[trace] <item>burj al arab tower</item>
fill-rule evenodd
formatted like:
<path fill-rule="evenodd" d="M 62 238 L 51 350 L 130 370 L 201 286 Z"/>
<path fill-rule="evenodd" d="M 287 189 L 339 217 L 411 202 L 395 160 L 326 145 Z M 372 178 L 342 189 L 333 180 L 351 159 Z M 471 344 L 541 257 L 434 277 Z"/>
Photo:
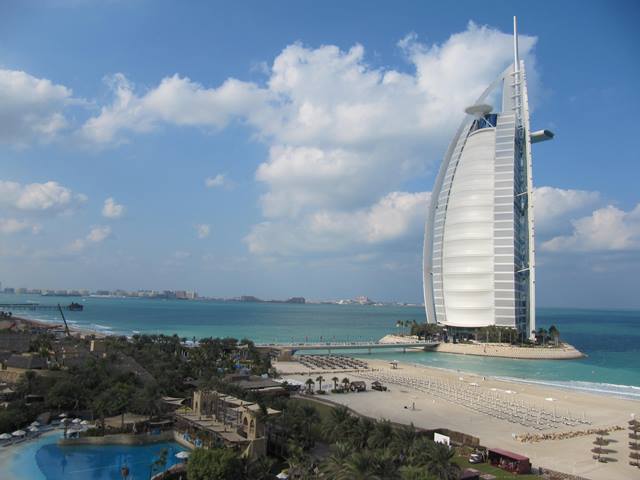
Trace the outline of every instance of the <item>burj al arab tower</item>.
<path fill-rule="evenodd" d="M 554 138 L 549 130 L 530 132 L 525 64 L 519 57 L 516 21 L 514 16 L 514 63 L 505 70 L 466 111 L 467 115 L 455 135 L 445 155 L 433 188 L 425 233 L 423 274 L 425 306 L 428 322 L 443 325 L 451 330 L 472 331 L 480 327 L 499 326 L 516 328 L 523 337 L 528 337 L 535 328 L 535 263 L 534 218 L 531 144 Z M 501 111 L 495 113 L 492 106 L 486 104 L 488 97 L 501 92 Z"/>

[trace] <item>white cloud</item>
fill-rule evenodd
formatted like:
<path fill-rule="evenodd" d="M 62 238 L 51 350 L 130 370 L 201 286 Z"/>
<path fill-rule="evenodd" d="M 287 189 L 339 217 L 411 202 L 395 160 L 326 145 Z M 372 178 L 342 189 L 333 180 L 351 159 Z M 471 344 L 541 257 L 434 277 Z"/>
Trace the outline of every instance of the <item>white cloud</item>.
<path fill-rule="evenodd" d="M 125 138 L 120 134 L 125 131 L 144 133 L 154 130 L 163 124 L 170 124 L 184 126 L 194 126 L 218 129 L 225 127 L 234 116 L 247 115 L 255 106 L 263 101 L 264 92 L 253 84 L 233 79 L 229 79 L 217 88 L 208 89 L 188 78 L 177 75 L 164 78 L 157 87 L 140 96 L 136 95 L 133 85 L 121 72 L 105 79 L 115 95 L 112 104 L 102 108 L 98 116 L 90 118 L 83 126 L 80 133 L 87 140 L 103 145 L 122 142 Z"/>
<path fill-rule="evenodd" d="M 600 192 L 570 189 L 564 189 L 546 186 L 535 188 L 534 195 L 534 208 L 537 233 L 548 234 L 561 233 L 557 231 L 565 227 L 569 224 L 569 215 L 582 211 L 589 207 L 593 207 L 596 203 L 600 201 Z"/>
<path fill-rule="evenodd" d="M 68 125 L 63 112 L 65 107 L 76 102 L 72 97 L 72 91 L 65 86 L 53 84 L 50 80 L 34 77 L 22 71 L 0 69 L 0 143 L 22 147 L 34 142 L 48 141 L 52 139 Z"/>
<path fill-rule="evenodd" d="M 108 237 L 111 233 L 111 227 L 107 226 L 99 226 L 92 228 L 86 238 L 89 241 L 95 243 L 99 243 Z"/>
<path fill-rule="evenodd" d="M 0 218 L 0 234 L 6 234 L 6 235 L 18 233 L 23 231 L 28 230 L 35 234 L 39 233 L 41 229 L 40 225 L 29 222 L 25 220 L 20 220 L 13 218 Z"/>
<path fill-rule="evenodd" d="M 107 218 L 113 219 L 117 219 L 122 217 L 125 211 L 125 206 L 121 204 L 116 203 L 113 197 L 110 197 L 105 200 L 104 205 L 102 211 L 102 215 Z"/>
<path fill-rule="evenodd" d="M 589 216 L 572 221 L 573 231 L 570 235 L 555 237 L 542 244 L 543 250 L 554 252 L 628 251 L 640 249 L 640 203 L 635 208 L 627 212 L 611 205 L 596 210 Z"/>
<path fill-rule="evenodd" d="M 199 224 L 195 226 L 198 239 L 202 239 L 207 238 L 210 234 L 210 225 L 206 224 Z"/>
<path fill-rule="evenodd" d="M 230 185 L 230 182 L 224 174 L 218 174 L 213 177 L 207 177 L 205 180 L 205 186 L 208 188 L 216 188 Z"/>
<path fill-rule="evenodd" d="M 256 179 L 267 188 L 260 202 L 267 221 L 255 226 L 249 237 L 257 240 L 248 242 L 254 252 L 263 251 L 261 237 L 276 229 L 277 235 L 296 244 L 304 229 L 326 223 L 327 232 L 344 218 L 361 216 L 389 194 L 400 189 L 406 181 L 434 167 L 441 158 L 448 140 L 464 115 L 463 111 L 512 60 L 512 36 L 493 29 L 469 23 L 466 30 L 452 36 L 441 45 L 424 45 L 413 35 L 399 43 L 409 65 L 408 71 L 371 67 L 367 62 L 364 48 L 358 44 L 345 51 L 331 44 L 312 49 L 297 43 L 287 46 L 272 62 L 265 85 L 230 78 L 217 87 L 210 88 L 178 75 L 162 79 L 158 86 L 139 93 L 123 75 L 117 73 L 110 80 L 115 100 L 82 126 L 82 136 L 97 144 L 108 146 L 124 141 L 132 134 L 151 132 L 165 125 L 190 126 L 216 131 L 235 121 L 251 126 L 256 132 L 255 137 L 269 146 L 269 156 L 256 170 Z M 534 60 L 531 51 L 536 41 L 534 37 L 520 36 L 521 50 L 529 65 L 529 78 L 535 78 Z M 333 237 L 324 241 L 310 239 L 308 248 L 333 248 L 341 239 Z M 219 175 L 205 180 L 207 187 L 224 185 L 225 178 Z"/>
<path fill-rule="evenodd" d="M 73 193 L 71 190 L 61 185 L 54 181 L 50 181 L 43 183 L 34 183 L 23 185 L 17 182 L 7 181 L 0 180 L 0 207 L 6 207 L 27 212 L 66 212 L 70 211 L 87 201 L 86 195 Z"/>
<path fill-rule="evenodd" d="M 85 237 L 77 239 L 69 246 L 69 250 L 76 253 L 85 250 L 89 245 L 94 244 L 98 244 L 102 242 L 106 239 L 111 235 L 111 227 L 107 226 L 96 226 L 91 228 L 89 232 Z"/>
<path fill-rule="evenodd" d="M 269 221 L 256 225 L 245 239 L 250 251 L 255 254 L 274 256 L 301 255 L 307 253 L 319 253 L 345 251 L 354 251 L 361 247 L 379 246 L 385 243 L 408 238 L 419 239 L 423 231 L 430 193 L 426 192 L 413 193 L 401 192 L 392 192 L 382 198 L 370 207 L 349 212 L 324 210 L 315 212 L 295 221 L 289 220 Z"/>

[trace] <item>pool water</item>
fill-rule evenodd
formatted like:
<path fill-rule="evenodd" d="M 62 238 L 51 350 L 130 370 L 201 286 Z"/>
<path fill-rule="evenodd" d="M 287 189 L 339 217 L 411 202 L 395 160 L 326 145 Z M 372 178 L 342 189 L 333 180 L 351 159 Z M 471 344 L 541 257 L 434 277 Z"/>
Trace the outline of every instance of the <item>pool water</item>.
<path fill-rule="evenodd" d="M 166 468 L 179 462 L 174 455 L 185 449 L 175 442 L 167 442 L 141 446 L 108 445 L 104 446 L 58 446 L 56 442 L 61 435 L 57 432 L 18 446 L 6 448 L 0 455 L 0 479 L 8 480 L 122 480 L 120 470 L 123 465 L 128 466 L 130 472 L 128 480 L 149 480 L 153 462 L 158 459 L 162 449 L 166 448 L 168 453 Z"/>

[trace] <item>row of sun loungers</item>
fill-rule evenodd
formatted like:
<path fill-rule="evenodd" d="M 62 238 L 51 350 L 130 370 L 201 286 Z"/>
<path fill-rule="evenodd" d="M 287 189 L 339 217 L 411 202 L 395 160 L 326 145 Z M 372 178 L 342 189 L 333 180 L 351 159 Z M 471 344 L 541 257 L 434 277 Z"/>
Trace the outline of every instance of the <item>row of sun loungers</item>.
<path fill-rule="evenodd" d="M 298 361 L 304 366 L 312 370 L 316 369 L 323 370 L 342 370 L 365 369 L 369 369 L 367 362 L 352 357 L 341 355 L 300 355 Z"/>
<path fill-rule="evenodd" d="M 496 391 L 488 391 L 481 388 L 476 384 L 467 384 L 463 382 L 454 382 L 428 378 L 418 379 L 392 373 L 382 372 L 364 372 L 359 375 L 372 380 L 376 380 L 412 388 L 462 406 L 471 410 L 491 416 L 495 418 L 539 430 L 553 429 L 565 426 L 575 426 L 581 424 L 591 425 L 586 417 L 580 418 L 572 416 L 568 410 L 565 416 L 555 410 L 550 411 L 511 397 Z"/>

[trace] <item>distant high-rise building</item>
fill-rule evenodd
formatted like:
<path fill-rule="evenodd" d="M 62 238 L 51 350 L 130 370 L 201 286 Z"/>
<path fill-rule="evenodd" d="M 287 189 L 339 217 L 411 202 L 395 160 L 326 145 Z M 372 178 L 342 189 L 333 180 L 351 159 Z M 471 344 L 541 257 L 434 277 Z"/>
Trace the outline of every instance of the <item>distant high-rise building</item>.
<path fill-rule="evenodd" d="M 531 144 L 552 138 L 553 134 L 546 130 L 530 133 L 525 65 L 518 56 L 516 23 L 514 17 L 514 62 L 485 91 L 474 104 L 466 109 L 467 116 L 454 137 L 444 158 L 432 192 L 424 245 L 424 298 L 428 322 L 461 329 L 473 329 L 492 325 L 516 328 L 521 334 L 528 337 L 535 328 L 535 257 Z M 487 98 L 498 89 L 502 90 L 500 112 L 493 112 L 493 107 L 485 104 Z"/>

